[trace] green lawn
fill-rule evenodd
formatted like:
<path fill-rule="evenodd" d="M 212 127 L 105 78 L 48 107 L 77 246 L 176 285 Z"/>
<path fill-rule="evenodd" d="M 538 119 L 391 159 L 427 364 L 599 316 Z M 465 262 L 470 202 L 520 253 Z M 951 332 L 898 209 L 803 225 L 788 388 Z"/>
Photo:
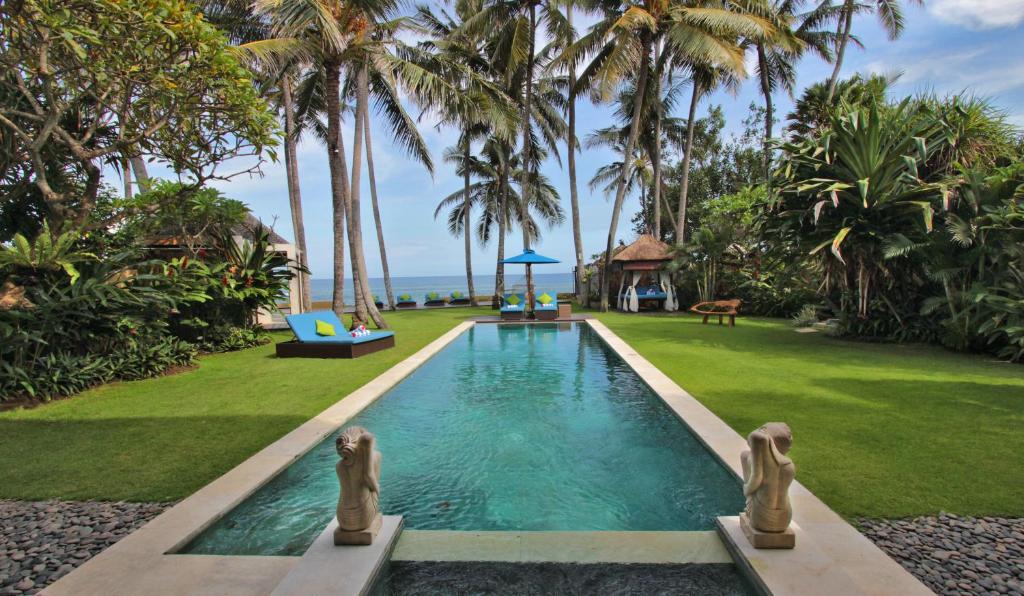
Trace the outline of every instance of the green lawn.
<path fill-rule="evenodd" d="M 1022 454 L 1024 445 L 1024 367 L 927 347 L 868 344 L 835 340 L 820 334 L 796 334 L 787 322 L 741 318 L 736 328 L 700 325 L 698 317 L 608 314 L 598 316 L 612 329 L 743 435 L 768 420 L 784 420 L 793 427 L 798 478 L 841 514 L 894 517 L 944 510 L 961 514 L 1024 515 Z M 392 312 L 387 317 L 398 333 L 398 348 L 355 360 L 275 359 L 272 346 L 202 358 L 199 369 L 164 378 L 110 385 L 32 410 L 0 413 L 0 498 L 38 498 L 172 500 L 186 496 L 429 342 L 470 314 L 466 309 Z"/>
<path fill-rule="evenodd" d="M 468 316 L 487 312 L 456 309 L 389 312 L 387 318 L 396 332 L 396 347 L 354 360 L 276 359 L 272 344 L 249 350 L 200 358 L 199 369 L 167 377 L 103 386 L 74 397 L 34 409 L 0 413 L 0 498 L 35 499 L 48 498 L 152 501 L 176 500 L 190 494 L 433 340 Z M 281 333 L 275 339 L 290 337 L 290 333 Z"/>
<path fill-rule="evenodd" d="M 793 455 L 799 480 L 837 511 L 846 516 L 899 517 L 944 511 L 977 515 L 1024 515 L 1024 465 L 1024 366 L 997 362 L 987 357 L 955 354 L 936 347 L 871 344 L 832 339 L 822 334 L 798 334 L 784 321 L 740 318 L 735 328 L 701 325 L 698 317 L 606 313 L 598 316 L 606 325 L 744 436 L 765 421 L 785 420 L 794 431 Z"/>

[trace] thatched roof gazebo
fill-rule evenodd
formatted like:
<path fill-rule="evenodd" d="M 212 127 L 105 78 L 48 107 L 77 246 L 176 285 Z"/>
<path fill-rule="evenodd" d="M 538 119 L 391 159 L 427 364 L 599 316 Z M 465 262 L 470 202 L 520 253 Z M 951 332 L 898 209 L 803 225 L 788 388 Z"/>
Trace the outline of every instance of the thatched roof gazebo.
<path fill-rule="evenodd" d="M 666 266 L 672 259 L 669 245 L 648 234 L 638 236 L 636 241 L 616 252 L 612 259 L 613 266 L 620 274 L 620 284 L 617 300 L 618 309 L 638 313 L 641 303 L 653 303 L 665 310 L 672 311 L 679 309 L 674 288 Z M 640 284 L 646 278 L 647 284 Z"/>

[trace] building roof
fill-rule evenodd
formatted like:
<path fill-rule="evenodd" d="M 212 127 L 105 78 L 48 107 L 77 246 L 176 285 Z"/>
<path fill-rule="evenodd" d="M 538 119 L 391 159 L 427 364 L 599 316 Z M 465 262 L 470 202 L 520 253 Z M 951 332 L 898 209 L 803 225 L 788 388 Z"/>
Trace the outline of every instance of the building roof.
<path fill-rule="evenodd" d="M 671 260 L 670 249 L 669 245 L 658 240 L 649 234 L 643 234 L 638 237 L 638 239 L 615 254 L 612 260 L 616 262 L 647 261 L 666 261 Z"/>
<path fill-rule="evenodd" d="M 250 212 L 247 212 L 243 222 L 234 226 L 232 230 L 234 234 L 241 236 L 248 240 L 252 240 L 256 229 L 261 225 L 266 229 L 269 235 L 269 241 L 273 244 L 291 244 L 290 242 L 275 231 L 272 227 L 265 224 Z"/>

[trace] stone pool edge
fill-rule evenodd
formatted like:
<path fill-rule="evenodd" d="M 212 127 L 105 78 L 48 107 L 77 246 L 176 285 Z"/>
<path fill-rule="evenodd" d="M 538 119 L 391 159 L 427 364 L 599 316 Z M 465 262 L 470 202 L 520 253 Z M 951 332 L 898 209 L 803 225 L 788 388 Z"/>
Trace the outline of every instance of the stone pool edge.
<path fill-rule="evenodd" d="M 475 325 L 474 321 L 464 321 L 356 390 L 346 395 L 322 412 L 261 450 L 45 589 L 42 594 L 83 596 L 121 594 L 270 594 L 299 562 L 302 557 L 284 556 L 190 555 L 174 553 L 333 432 L 376 400 Z"/>
<path fill-rule="evenodd" d="M 797 547 L 792 550 L 755 550 L 746 540 L 739 528 L 738 517 L 724 516 L 717 519 L 720 536 L 732 555 L 737 566 L 760 591 L 776 595 L 869 594 L 930 595 L 931 591 L 824 503 L 798 481 L 789 489 L 794 511 L 793 525 Z M 742 479 L 740 453 L 747 448 L 745 439 L 597 319 L 587 319 L 586 323 L 651 389 L 725 467 Z"/>

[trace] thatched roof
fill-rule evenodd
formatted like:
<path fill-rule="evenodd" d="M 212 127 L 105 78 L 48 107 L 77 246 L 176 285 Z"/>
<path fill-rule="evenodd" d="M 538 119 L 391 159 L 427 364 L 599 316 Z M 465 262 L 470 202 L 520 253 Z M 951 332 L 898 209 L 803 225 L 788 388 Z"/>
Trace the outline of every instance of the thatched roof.
<path fill-rule="evenodd" d="M 253 239 L 255 230 L 261 225 L 265 228 L 269 235 L 269 241 L 273 244 L 290 244 L 290 242 L 279 234 L 271 227 L 265 224 L 250 212 L 247 212 L 243 222 L 235 226 L 232 231 L 237 235 L 251 241 Z"/>
<path fill-rule="evenodd" d="M 649 234 L 644 234 L 639 236 L 636 241 L 619 251 L 614 255 L 612 260 L 616 262 L 645 261 L 664 261 L 671 260 L 669 245 L 658 240 Z"/>

